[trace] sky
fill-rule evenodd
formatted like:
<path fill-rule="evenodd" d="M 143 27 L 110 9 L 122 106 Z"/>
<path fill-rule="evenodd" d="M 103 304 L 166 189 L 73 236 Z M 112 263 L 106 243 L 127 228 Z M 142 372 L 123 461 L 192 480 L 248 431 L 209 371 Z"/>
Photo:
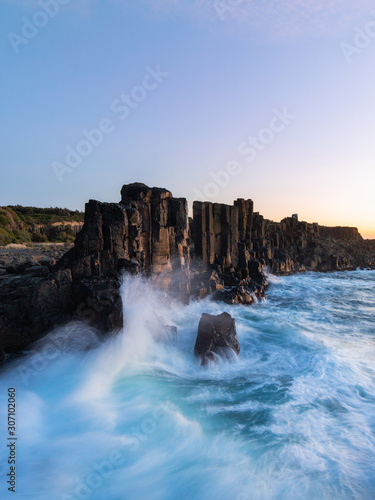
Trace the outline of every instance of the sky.
<path fill-rule="evenodd" d="M 56 206 L 82 210 L 89 199 L 119 202 L 121 185 L 136 181 L 169 189 L 174 196 L 187 198 L 191 207 L 193 200 L 232 203 L 236 198 L 253 198 L 256 210 L 276 222 L 297 212 L 300 219 L 327 225 L 358 226 L 364 237 L 375 238 L 375 126 L 375 0 L 132 0 L 0 0 L 1 113 L 0 168 L 0 205 Z"/>

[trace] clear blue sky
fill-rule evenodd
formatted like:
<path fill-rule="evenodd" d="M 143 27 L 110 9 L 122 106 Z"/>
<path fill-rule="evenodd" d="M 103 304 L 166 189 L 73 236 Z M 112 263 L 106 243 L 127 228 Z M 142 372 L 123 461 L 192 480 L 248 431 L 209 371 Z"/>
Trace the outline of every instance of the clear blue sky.
<path fill-rule="evenodd" d="M 301 219 L 335 225 L 357 225 L 365 236 L 375 237 L 375 126 L 375 2 L 366 0 L 267 0 L 183 0 L 60 0 L 64 5 L 44 0 L 0 0 L 1 108 L 0 204 L 55 206 L 83 209 L 86 200 L 119 201 L 121 184 L 137 181 L 170 189 L 175 196 L 231 203 L 237 197 L 253 198 L 258 211 L 276 221 L 297 211 Z M 68 145 L 75 150 L 85 137 L 82 131 L 96 129 L 104 119 L 110 120 L 101 143 L 90 147 L 92 151 L 73 169 L 66 160 Z M 292 117 L 284 123 L 276 116 L 285 112 Z M 51 165 L 59 162 L 60 181 Z M 157 71 L 163 76 L 149 77 L 144 88 L 146 75 Z M 231 173 L 219 174 L 214 186 L 213 177 L 228 167 Z M 49 4 L 49 13 L 43 14 L 42 3 Z"/>

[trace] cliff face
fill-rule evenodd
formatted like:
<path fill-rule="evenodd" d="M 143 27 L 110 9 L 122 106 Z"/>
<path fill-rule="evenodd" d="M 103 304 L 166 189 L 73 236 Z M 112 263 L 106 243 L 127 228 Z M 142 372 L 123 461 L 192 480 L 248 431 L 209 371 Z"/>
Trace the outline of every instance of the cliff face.
<path fill-rule="evenodd" d="M 175 197 L 166 189 L 153 188 L 138 183 L 123 186 L 120 203 L 104 203 L 92 200 L 87 203 L 83 228 L 77 236 L 74 247 L 55 265 L 47 267 L 42 264 L 24 269 L 16 276 L 12 270 L 0 276 L 0 348 L 7 352 L 18 352 L 40 337 L 49 329 L 73 319 L 88 321 L 104 333 L 122 328 L 122 306 L 119 292 L 120 278 L 124 272 L 145 274 L 155 281 L 170 298 L 185 301 L 214 293 L 216 299 L 231 303 L 251 304 L 257 296 L 263 296 L 267 287 L 267 281 L 263 271 L 267 265 L 273 273 L 282 274 L 306 270 L 329 270 L 348 269 L 358 266 L 375 266 L 375 245 L 363 241 L 356 228 L 329 228 L 298 221 L 297 215 L 275 224 L 254 212 L 252 200 L 237 199 L 233 206 L 196 201 L 193 206 L 193 222 L 189 228 L 187 200 Z"/>
<path fill-rule="evenodd" d="M 169 191 L 159 188 L 151 189 L 144 185 L 136 183 L 122 187 L 120 203 L 103 203 L 91 200 L 86 206 L 84 227 L 76 239 L 75 246 L 64 261 L 64 267 L 70 267 L 74 279 L 101 278 L 118 279 L 123 272 L 139 273 L 143 272 L 167 289 L 179 286 L 188 293 L 187 278 L 190 261 L 188 214 L 187 200 L 174 198 Z"/>
<path fill-rule="evenodd" d="M 193 209 L 194 216 L 192 233 L 194 242 L 195 256 L 201 258 L 206 265 L 216 265 L 219 271 L 224 273 L 231 268 L 237 269 L 243 278 L 250 277 L 254 259 L 263 267 L 267 266 L 273 274 L 289 274 L 295 272 L 309 270 L 321 270 L 321 271 L 350 269 L 354 267 L 372 265 L 372 256 L 367 252 L 365 244 L 357 228 L 320 226 L 315 223 L 299 222 L 297 215 L 284 219 L 279 223 L 268 220 L 253 210 L 253 200 L 237 199 L 232 206 L 203 202 L 194 202 Z"/>
<path fill-rule="evenodd" d="M 115 331 L 123 327 L 122 306 L 119 292 L 120 278 L 123 272 L 143 273 L 152 279 L 171 296 L 187 302 L 190 295 L 190 247 L 187 200 L 173 197 L 167 189 L 151 188 L 137 183 L 122 187 L 120 203 L 102 203 L 91 199 L 86 205 L 84 226 L 76 238 L 74 246 L 53 268 L 41 265 L 22 269 L 22 274 L 16 275 L 8 273 L 0 277 L 0 347 L 7 352 L 17 352 L 39 338 L 47 330 L 73 319 L 87 321 L 103 332 Z"/>

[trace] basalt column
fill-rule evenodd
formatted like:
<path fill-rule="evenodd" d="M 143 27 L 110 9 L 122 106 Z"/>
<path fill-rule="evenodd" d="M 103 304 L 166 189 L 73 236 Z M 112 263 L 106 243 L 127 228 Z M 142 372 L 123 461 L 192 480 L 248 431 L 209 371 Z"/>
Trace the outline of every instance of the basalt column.
<path fill-rule="evenodd" d="M 236 267 L 238 263 L 238 216 L 239 212 L 238 207 L 221 204 L 214 204 L 207 202 L 194 202 L 193 207 L 193 215 L 194 219 L 193 230 L 193 236 L 195 252 L 196 257 L 201 258 L 205 265 L 211 265 L 215 264 L 223 270 L 225 270 L 232 266 Z"/>
<path fill-rule="evenodd" d="M 179 274 L 177 281 L 187 276 L 186 272 L 189 266 L 190 258 L 189 243 L 188 208 L 186 198 L 173 198 L 172 193 L 167 190 L 159 188 L 149 188 L 142 184 L 137 183 L 124 186 L 121 192 L 122 198 L 120 204 L 127 209 L 132 208 L 136 210 L 140 216 L 139 233 L 136 237 L 143 269 L 151 273 L 155 279 L 166 287 L 173 286 L 173 279 L 175 274 Z"/>

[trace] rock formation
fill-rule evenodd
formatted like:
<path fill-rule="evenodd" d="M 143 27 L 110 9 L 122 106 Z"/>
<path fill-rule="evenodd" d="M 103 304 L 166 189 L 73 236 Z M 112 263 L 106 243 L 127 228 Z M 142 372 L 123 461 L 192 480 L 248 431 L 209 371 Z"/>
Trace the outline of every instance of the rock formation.
<path fill-rule="evenodd" d="M 193 234 L 195 256 L 200 257 L 204 263 L 218 270 L 219 274 L 231 274 L 239 280 L 253 279 L 252 287 L 257 284 L 258 295 L 265 293 L 259 263 L 262 268 L 268 267 L 273 274 L 288 274 L 305 270 L 324 271 L 342 270 L 375 265 L 374 254 L 369 244 L 364 241 L 356 228 L 346 227 L 330 227 L 320 226 L 316 223 L 299 222 L 297 213 L 279 223 L 268 220 L 253 210 L 253 200 L 237 199 L 233 206 L 204 202 L 194 202 L 193 209 L 194 214 L 192 234 Z"/>
<path fill-rule="evenodd" d="M 26 347 L 50 329 L 73 319 L 87 321 L 103 332 L 116 331 L 122 327 L 122 306 L 119 292 L 120 278 L 123 272 L 144 273 L 149 276 L 170 295 L 185 302 L 189 300 L 190 291 L 189 284 L 190 251 L 187 200 L 174 198 L 166 189 L 148 187 L 143 184 L 136 183 L 122 187 L 120 203 L 106 203 L 90 200 L 86 205 L 84 226 L 77 236 L 75 244 L 51 270 L 43 265 L 22 269 L 23 274 L 12 276 L 8 273 L 0 278 L 0 345 L 8 352 L 16 352 Z"/>
<path fill-rule="evenodd" d="M 53 259 L 0 267 L 0 352 L 10 353 L 22 350 L 54 327 L 74 319 L 87 321 L 104 333 L 121 329 L 123 322 L 119 287 L 122 273 L 142 273 L 148 276 L 171 298 L 188 302 L 190 298 L 203 298 L 210 293 L 216 299 L 232 304 L 251 304 L 256 298 L 264 295 L 268 284 L 263 270 L 268 267 L 273 274 L 285 274 L 307 270 L 323 271 L 352 269 L 358 266 L 375 268 L 375 243 L 362 240 L 356 228 L 330 228 L 298 221 L 297 214 L 278 223 L 265 219 L 253 209 L 253 201 L 238 199 L 232 206 L 205 202 L 195 202 L 193 206 L 193 218 L 189 226 L 187 201 L 182 198 L 174 198 L 168 190 L 136 183 L 122 186 L 120 203 L 107 203 L 91 200 L 86 204 L 84 225 L 76 238 L 74 246 L 56 263 Z"/>
<path fill-rule="evenodd" d="M 124 186 L 121 192 L 122 198 L 120 203 L 106 203 L 90 200 L 86 206 L 84 227 L 77 237 L 74 248 L 67 254 L 62 266 L 71 268 L 73 279 L 101 278 L 118 279 L 122 272 L 127 271 L 134 273 L 144 272 L 168 289 L 174 287 L 187 297 L 189 293 L 187 275 L 190 263 L 188 213 L 187 200 L 174 198 L 169 191 L 159 188 L 149 188 L 143 184 L 136 183 Z"/>
<path fill-rule="evenodd" d="M 215 360 L 215 355 L 230 356 L 234 351 L 237 355 L 241 352 L 237 337 L 235 321 L 227 312 L 216 316 L 203 313 L 199 322 L 198 331 L 194 352 L 197 357 L 201 358 L 202 364 L 206 364 L 208 361 Z"/>
<path fill-rule="evenodd" d="M 222 299 L 229 303 L 244 303 L 251 304 L 253 300 L 253 294 L 260 296 L 264 295 L 267 284 L 265 277 L 261 270 L 260 262 L 256 258 L 256 254 L 253 249 L 254 245 L 258 245 L 257 240 L 259 230 L 257 218 L 254 225 L 253 201 L 238 199 L 233 206 L 204 202 L 193 202 L 193 226 L 192 230 L 194 245 L 194 257 L 202 260 L 205 266 L 215 270 L 219 279 L 219 283 L 231 288 L 231 292 L 220 287 L 216 294 L 216 299 Z"/>

